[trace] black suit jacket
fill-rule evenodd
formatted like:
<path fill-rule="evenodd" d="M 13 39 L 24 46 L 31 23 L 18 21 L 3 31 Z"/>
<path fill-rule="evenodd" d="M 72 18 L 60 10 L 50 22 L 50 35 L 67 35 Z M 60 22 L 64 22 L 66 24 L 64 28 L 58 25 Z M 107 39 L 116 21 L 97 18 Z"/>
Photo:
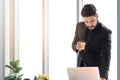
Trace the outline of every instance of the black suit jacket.
<path fill-rule="evenodd" d="M 95 66 L 99 67 L 100 75 L 100 77 L 104 77 L 107 78 L 108 76 L 109 67 L 110 63 L 111 53 L 111 30 L 110 30 L 104 26 L 104 25 L 99 22 L 98 23 L 94 30 L 90 31 L 89 30 L 84 23 L 85 22 L 80 22 L 79 24 L 78 22 L 76 29 L 74 39 L 72 45 L 72 47 L 74 51 L 78 52 L 77 48 L 76 50 L 76 45 L 77 41 L 81 40 L 85 40 L 86 44 L 85 51 L 80 52 L 78 56 L 77 66 L 79 66 L 77 67 L 81 66 L 81 63 L 85 63 L 85 66 Z"/>

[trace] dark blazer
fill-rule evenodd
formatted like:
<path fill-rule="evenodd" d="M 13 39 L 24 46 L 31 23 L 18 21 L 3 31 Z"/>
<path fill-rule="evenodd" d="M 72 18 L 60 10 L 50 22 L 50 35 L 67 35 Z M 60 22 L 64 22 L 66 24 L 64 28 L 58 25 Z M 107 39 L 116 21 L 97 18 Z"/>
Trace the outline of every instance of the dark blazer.
<path fill-rule="evenodd" d="M 100 77 L 104 77 L 107 78 L 108 76 L 109 67 L 110 63 L 111 53 L 111 30 L 110 30 L 104 26 L 104 25 L 99 22 L 98 23 L 94 30 L 90 31 L 86 26 L 84 23 L 85 22 L 80 22 L 79 24 L 78 22 L 76 29 L 74 39 L 72 43 L 72 47 L 75 52 L 78 52 L 77 48 L 76 50 L 76 45 L 77 41 L 81 40 L 82 37 L 82 40 L 85 40 L 86 44 L 85 50 L 80 52 L 78 56 L 77 66 L 79 66 L 77 67 L 81 66 L 81 63 L 85 63 L 85 66 L 95 66 L 99 67 L 100 75 Z"/>

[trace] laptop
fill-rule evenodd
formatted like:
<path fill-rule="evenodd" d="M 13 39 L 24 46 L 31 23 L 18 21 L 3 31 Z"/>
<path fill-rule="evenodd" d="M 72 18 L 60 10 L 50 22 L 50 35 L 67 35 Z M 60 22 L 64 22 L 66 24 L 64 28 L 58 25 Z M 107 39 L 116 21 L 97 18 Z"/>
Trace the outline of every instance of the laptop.
<path fill-rule="evenodd" d="M 67 67 L 68 76 L 69 80 L 100 80 L 99 70 L 98 67 L 69 67 L 68 69 Z"/>

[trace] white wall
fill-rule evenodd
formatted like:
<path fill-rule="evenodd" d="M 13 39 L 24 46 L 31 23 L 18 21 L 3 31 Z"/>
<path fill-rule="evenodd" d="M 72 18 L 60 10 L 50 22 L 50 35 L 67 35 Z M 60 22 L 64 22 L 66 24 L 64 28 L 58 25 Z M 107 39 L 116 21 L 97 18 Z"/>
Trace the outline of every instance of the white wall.
<path fill-rule="evenodd" d="M 71 44 L 72 46 L 72 42 L 75 32 L 75 31 L 77 20 L 77 7 L 76 3 L 77 4 L 76 0 L 49 0 L 49 75 L 51 80 L 57 80 L 55 79 L 62 80 L 68 80 L 67 67 L 76 67 L 76 54 L 72 49 Z"/>
<path fill-rule="evenodd" d="M 5 66 L 7 64 L 9 64 L 10 56 L 10 1 L 8 0 L 4 0 L 4 62 Z M 9 69 L 7 68 L 5 68 L 5 76 L 7 76 L 9 72 Z"/>
<path fill-rule="evenodd" d="M 43 6 L 42 0 L 20 0 L 19 3 L 19 52 L 20 62 L 20 66 L 23 68 L 21 73 L 25 74 L 24 75 L 23 78 L 31 78 L 29 79 L 33 80 L 34 76 L 38 76 L 37 75 L 42 73 L 43 66 L 42 59 L 42 4 Z"/>

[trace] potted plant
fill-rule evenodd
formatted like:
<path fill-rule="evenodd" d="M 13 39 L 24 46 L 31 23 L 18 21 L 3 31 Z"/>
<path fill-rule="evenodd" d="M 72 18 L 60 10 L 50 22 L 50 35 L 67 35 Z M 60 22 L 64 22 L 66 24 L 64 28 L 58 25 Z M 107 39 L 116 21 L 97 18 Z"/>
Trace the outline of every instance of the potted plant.
<path fill-rule="evenodd" d="M 11 61 L 10 61 L 9 65 L 5 65 L 5 67 L 10 69 L 10 71 L 9 75 L 5 77 L 5 80 L 22 80 L 22 78 L 23 74 L 20 74 L 20 72 L 22 69 L 23 68 L 19 66 L 19 62 L 21 61 L 17 60 L 13 60 Z"/>

